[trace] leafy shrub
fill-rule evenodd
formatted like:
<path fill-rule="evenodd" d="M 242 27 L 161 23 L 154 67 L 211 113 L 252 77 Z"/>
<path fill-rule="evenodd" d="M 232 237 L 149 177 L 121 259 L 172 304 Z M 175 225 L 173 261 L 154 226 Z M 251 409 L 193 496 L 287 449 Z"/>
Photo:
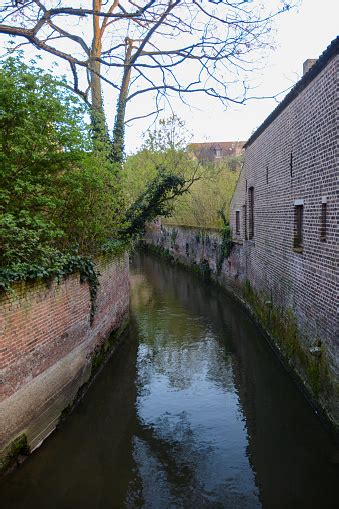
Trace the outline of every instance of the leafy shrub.
<path fill-rule="evenodd" d="M 112 238 L 123 222 L 124 202 L 118 173 L 107 157 L 110 148 L 102 144 L 99 150 L 94 150 L 90 128 L 86 121 L 86 109 L 66 87 L 64 82 L 55 80 L 51 75 L 32 65 L 27 66 L 20 57 L 7 59 L 0 68 L 0 248 L 2 273 L 15 279 L 35 274 L 42 277 L 48 273 L 59 273 L 71 257 L 87 256 L 98 253 L 105 242 Z"/>
<path fill-rule="evenodd" d="M 161 180 L 161 172 L 177 177 L 189 184 L 184 188 L 189 192 L 182 192 L 180 187 L 178 193 L 173 193 L 174 199 L 171 203 L 171 210 L 166 210 L 164 223 L 223 228 L 223 223 L 218 212 L 222 208 L 229 217 L 229 205 L 239 175 L 238 171 L 240 164 L 239 158 L 218 164 L 200 163 L 195 159 L 187 148 L 188 137 L 183 122 L 174 115 L 167 120 L 161 120 L 157 128 L 147 134 L 144 145 L 139 152 L 127 158 L 122 177 L 126 190 L 128 203 L 132 204 L 143 195 L 152 183 Z"/>

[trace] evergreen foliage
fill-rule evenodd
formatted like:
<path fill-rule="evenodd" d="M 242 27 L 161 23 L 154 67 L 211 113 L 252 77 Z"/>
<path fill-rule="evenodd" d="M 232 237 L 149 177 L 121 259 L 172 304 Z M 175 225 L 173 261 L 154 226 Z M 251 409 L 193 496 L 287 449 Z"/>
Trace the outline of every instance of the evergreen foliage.
<path fill-rule="evenodd" d="M 110 148 L 104 140 L 94 147 L 90 128 L 85 121 L 86 110 L 73 93 L 67 90 L 65 83 L 56 81 L 51 75 L 35 67 L 35 61 L 29 67 L 19 57 L 5 60 L 0 70 L 0 246 L 2 286 L 7 287 L 9 281 L 34 277 L 47 277 L 52 274 L 61 275 L 69 272 L 75 264 L 78 268 L 90 256 L 101 252 L 102 245 L 114 236 L 123 224 L 124 202 L 118 173 L 107 157 Z"/>
<path fill-rule="evenodd" d="M 184 177 L 167 173 L 163 170 L 159 169 L 158 175 L 147 184 L 145 191 L 141 193 L 139 197 L 131 206 L 127 212 L 126 217 L 128 224 L 124 232 L 129 235 L 135 235 L 143 232 L 145 227 L 146 223 L 154 220 L 159 216 L 167 216 L 171 213 L 173 205 L 172 201 L 174 196 L 178 196 L 185 191 L 185 181 Z"/>

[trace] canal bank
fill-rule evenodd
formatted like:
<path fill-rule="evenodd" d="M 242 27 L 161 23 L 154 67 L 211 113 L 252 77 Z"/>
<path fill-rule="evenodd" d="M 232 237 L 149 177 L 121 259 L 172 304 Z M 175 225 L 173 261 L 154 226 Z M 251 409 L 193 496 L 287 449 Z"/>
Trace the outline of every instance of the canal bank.
<path fill-rule="evenodd" d="M 223 234 L 221 230 L 161 224 L 157 223 L 149 226 L 143 240 L 145 246 L 182 264 L 202 274 L 205 278 L 214 280 L 229 291 L 244 304 L 266 333 L 267 338 L 282 362 L 296 381 L 313 407 L 336 436 L 339 437 L 339 382 L 336 367 L 339 354 L 334 317 L 327 320 L 321 310 L 321 295 L 311 297 L 320 307 L 314 306 L 314 312 L 309 318 L 306 328 L 304 317 L 300 318 L 303 313 L 301 309 L 286 304 L 285 300 L 291 300 L 286 294 L 282 300 L 280 284 L 270 281 L 276 269 L 268 266 L 266 275 L 261 278 L 256 273 L 254 263 L 249 255 L 253 244 L 234 241 Z M 292 300 L 294 294 L 299 294 L 299 286 L 303 287 L 302 279 L 294 282 L 291 291 Z"/>
<path fill-rule="evenodd" d="M 95 261 L 98 274 L 98 283 L 95 294 L 88 282 L 83 281 L 78 272 L 59 281 L 48 282 L 42 281 L 15 283 L 11 292 L 2 293 L 1 302 L 3 325 L 2 343 L 3 359 L 1 377 L 0 430 L 0 459 L 2 470 L 22 460 L 22 456 L 34 451 L 54 431 L 60 420 L 69 410 L 105 358 L 115 347 L 128 320 L 129 300 L 129 267 L 128 254 L 117 256 L 106 255 Z"/>
<path fill-rule="evenodd" d="M 100 372 L 84 398 L 55 434 L 11 476 L 1 480 L 1 504 L 4 509 L 42 508 L 63 509 L 74 507 L 103 509 L 108 507 L 189 508 L 285 509 L 336 508 L 339 493 L 335 445 L 265 342 L 260 329 L 243 308 L 220 287 L 206 284 L 194 275 L 158 257 L 143 254 L 135 257 L 131 269 L 131 320 L 121 347 Z"/>

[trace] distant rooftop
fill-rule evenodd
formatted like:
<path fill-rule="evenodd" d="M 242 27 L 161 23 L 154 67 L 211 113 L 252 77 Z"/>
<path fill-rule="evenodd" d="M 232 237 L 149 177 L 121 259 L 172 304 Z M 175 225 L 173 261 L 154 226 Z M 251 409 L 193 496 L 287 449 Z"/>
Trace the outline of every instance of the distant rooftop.
<path fill-rule="evenodd" d="M 225 141 L 223 142 L 214 142 L 196 143 L 192 143 L 188 145 L 189 150 L 193 152 L 196 158 L 202 161 L 208 161 L 212 162 L 229 158 L 240 155 L 243 151 L 244 141 Z"/>
<path fill-rule="evenodd" d="M 262 133 L 280 114 L 308 85 L 314 78 L 320 74 L 320 73 L 333 58 L 339 54 L 339 36 L 337 36 L 320 56 L 317 60 L 310 59 L 304 62 L 309 64 L 314 63 L 308 69 L 300 80 L 296 84 L 277 107 L 273 111 L 252 135 L 244 145 L 244 149 L 252 144 Z"/>

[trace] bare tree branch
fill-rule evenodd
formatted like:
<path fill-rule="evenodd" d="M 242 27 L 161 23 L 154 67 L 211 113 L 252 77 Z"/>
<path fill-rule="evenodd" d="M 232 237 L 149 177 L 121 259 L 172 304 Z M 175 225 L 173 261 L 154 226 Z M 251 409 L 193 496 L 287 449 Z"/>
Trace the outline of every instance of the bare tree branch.
<path fill-rule="evenodd" d="M 158 115 L 162 110 L 163 112 L 163 107 L 162 109 L 158 109 L 148 114 L 140 116 L 137 116 L 129 119 L 125 121 L 125 125 L 139 119 L 143 118 L 147 118 L 154 115 Z"/>
<path fill-rule="evenodd" d="M 132 121 L 125 121 L 126 107 L 145 94 L 153 94 L 157 112 L 163 108 L 164 101 L 170 104 L 172 95 L 177 94 L 187 105 L 191 94 L 203 94 L 219 100 L 225 107 L 228 103 L 243 104 L 249 97 L 248 76 L 260 66 L 261 51 L 270 48 L 272 22 L 277 15 L 289 9 L 300 0 L 275 0 L 276 9 L 264 8 L 258 1 L 248 2 L 244 0 L 91 0 L 91 8 L 85 8 L 80 0 L 72 2 L 65 0 L 28 0 L 20 3 L 6 0 L 0 10 L 0 34 L 22 38 L 35 47 L 52 55 L 56 58 L 68 62 L 75 92 L 104 116 L 104 112 L 101 88 L 103 83 L 110 85 L 119 96 L 116 120 L 119 116 L 120 127 Z M 79 69 L 85 69 L 88 83 L 78 77 Z M 146 111 L 133 119 L 151 117 L 153 113 Z M 65 39 L 69 41 L 69 48 L 64 43 Z"/>

